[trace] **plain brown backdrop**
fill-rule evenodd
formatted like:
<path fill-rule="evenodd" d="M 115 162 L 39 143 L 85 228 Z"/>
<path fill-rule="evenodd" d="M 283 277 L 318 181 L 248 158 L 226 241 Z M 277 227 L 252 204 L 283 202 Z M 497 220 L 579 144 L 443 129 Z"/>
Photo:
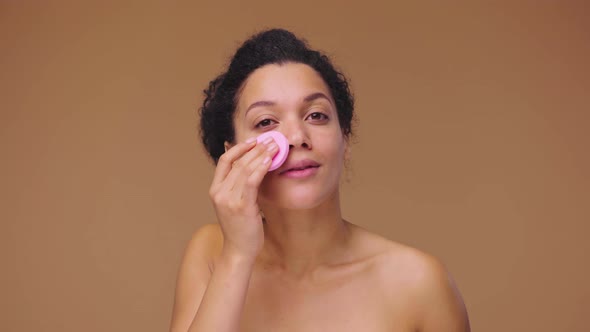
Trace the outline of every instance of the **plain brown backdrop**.
<path fill-rule="evenodd" d="M 590 297 L 590 189 L 590 33 L 589 6 L 587 1 L 433 1 L 429 2 L 321 1 L 111 1 L 0 1 L 0 260 L 0 331 L 165 331 L 170 318 L 177 268 L 187 240 L 200 225 L 216 221 L 206 193 L 214 170 L 198 141 L 196 110 L 202 100 L 201 90 L 222 69 L 241 40 L 265 27 L 286 26 L 329 54 L 350 79 L 357 99 L 357 142 L 342 191 L 344 215 L 349 220 L 389 238 L 418 247 L 443 259 L 457 281 L 464 296 L 474 331 L 589 331 Z"/>

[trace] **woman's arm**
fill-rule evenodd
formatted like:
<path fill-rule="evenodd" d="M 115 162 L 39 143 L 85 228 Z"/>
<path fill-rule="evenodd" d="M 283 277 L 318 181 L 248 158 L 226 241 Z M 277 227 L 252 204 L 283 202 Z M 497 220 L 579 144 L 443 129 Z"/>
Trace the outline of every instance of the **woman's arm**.
<path fill-rule="evenodd" d="M 254 262 L 264 243 L 264 234 L 260 209 L 257 203 L 258 190 L 261 182 L 268 171 L 271 158 L 277 151 L 278 146 L 271 137 L 259 144 L 253 137 L 246 142 L 236 144 L 219 158 L 209 193 L 218 219 L 218 225 L 205 226 L 195 234 L 188 247 L 179 272 L 171 331 L 214 332 L 234 332 L 238 330 L 242 311 Z M 217 256 L 220 251 L 218 260 L 213 265 L 211 257 Z M 212 256 L 213 248 L 222 247 Z"/>
<path fill-rule="evenodd" d="M 213 331 L 224 332 L 236 332 L 239 328 L 241 315 L 246 296 L 251 273 L 252 271 L 253 262 L 245 257 L 233 256 L 227 255 L 220 258 L 213 272 L 202 301 L 198 311 L 190 327 L 189 332 Z"/>
<path fill-rule="evenodd" d="M 218 225 L 206 225 L 197 231 L 189 243 L 179 271 L 170 331 L 174 332 L 199 331 L 237 331 L 251 273 L 253 262 L 245 257 L 223 253 L 219 257 L 213 269 L 211 258 L 218 249 L 220 240 L 222 236 Z"/>

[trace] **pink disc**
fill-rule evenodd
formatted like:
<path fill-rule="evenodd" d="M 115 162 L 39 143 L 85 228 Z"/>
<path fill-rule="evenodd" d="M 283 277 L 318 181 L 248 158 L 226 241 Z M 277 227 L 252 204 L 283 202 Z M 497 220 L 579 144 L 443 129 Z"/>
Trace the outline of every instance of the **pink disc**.
<path fill-rule="evenodd" d="M 268 137 L 272 137 L 280 149 L 278 151 L 273 158 L 268 172 L 275 170 L 281 166 L 286 160 L 288 155 L 289 150 L 289 146 L 287 138 L 281 133 L 277 131 L 270 131 L 262 134 L 257 137 L 257 142 L 262 142 Z"/>

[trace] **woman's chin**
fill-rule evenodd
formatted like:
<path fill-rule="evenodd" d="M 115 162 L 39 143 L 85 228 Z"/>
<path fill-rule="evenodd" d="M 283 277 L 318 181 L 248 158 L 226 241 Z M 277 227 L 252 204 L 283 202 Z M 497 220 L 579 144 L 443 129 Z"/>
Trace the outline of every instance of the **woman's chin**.
<path fill-rule="evenodd" d="M 323 192 L 312 192 L 308 190 L 292 190 L 288 193 L 284 193 L 264 197 L 260 197 L 262 204 L 285 209 L 296 210 L 306 210 L 316 208 L 330 198 L 330 194 Z"/>
<path fill-rule="evenodd" d="M 321 204 L 321 202 L 319 201 L 312 201 L 308 199 L 309 200 L 283 200 L 276 203 L 276 206 L 279 207 L 286 209 L 293 210 L 307 210 L 315 208 Z"/>

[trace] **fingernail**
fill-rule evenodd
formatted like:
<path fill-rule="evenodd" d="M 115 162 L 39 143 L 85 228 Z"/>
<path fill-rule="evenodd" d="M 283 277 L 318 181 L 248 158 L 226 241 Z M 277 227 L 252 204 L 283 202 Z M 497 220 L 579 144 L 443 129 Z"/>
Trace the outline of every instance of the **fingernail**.
<path fill-rule="evenodd" d="M 262 163 L 265 164 L 266 164 L 270 161 L 270 157 L 267 156 L 267 158 L 266 156 Z"/>
<path fill-rule="evenodd" d="M 269 146 L 268 146 L 267 150 L 270 151 L 276 150 L 278 147 L 278 145 L 277 144 L 273 144 Z"/>
<path fill-rule="evenodd" d="M 272 138 L 273 137 L 269 137 L 267 138 L 262 142 L 267 145 L 274 141 Z"/>

